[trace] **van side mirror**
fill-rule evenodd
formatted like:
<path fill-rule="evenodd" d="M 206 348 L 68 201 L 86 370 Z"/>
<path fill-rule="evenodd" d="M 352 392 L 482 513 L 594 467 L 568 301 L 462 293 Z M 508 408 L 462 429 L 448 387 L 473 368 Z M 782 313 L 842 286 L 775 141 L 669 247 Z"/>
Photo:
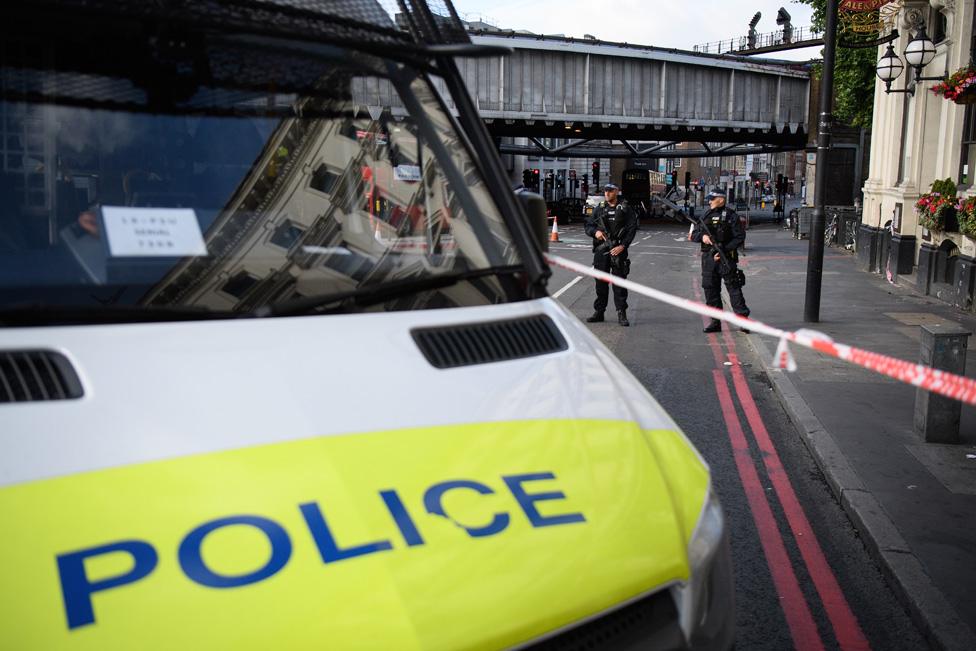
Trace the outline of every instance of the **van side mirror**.
<path fill-rule="evenodd" d="M 549 241 L 547 207 L 545 200 L 541 195 L 535 193 L 524 191 L 520 191 L 515 194 L 521 203 L 528 217 L 530 228 L 537 240 L 542 251 L 547 252 L 549 249 Z"/>

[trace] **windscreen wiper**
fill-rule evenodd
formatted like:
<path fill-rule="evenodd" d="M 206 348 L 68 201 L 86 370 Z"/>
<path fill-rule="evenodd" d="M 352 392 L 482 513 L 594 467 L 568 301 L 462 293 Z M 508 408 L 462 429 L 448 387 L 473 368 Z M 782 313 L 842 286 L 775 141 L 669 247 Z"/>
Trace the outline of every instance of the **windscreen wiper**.
<path fill-rule="evenodd" d="M 510 266 L 481 268 L 454 274 L 435 275 L 376 284 L 345 291 L 297 298 L 260 307 L 253 311 L 250 316 L 264 317 L 277 316 L 293 316 L 317 312 L 330 312 L 341 311 L 352 306 L 364 307 L 402 296 L 451 286 L 460 282 L 480 277 L 495 275 L 511 275 L 524 271 L 523 266 Z"/>
<path fill-rule="evenodd" d="M 241 314 L 232 312 L 210 310 L 209 308 L 197 306 L 87 305 L 20 304 L 0 308 L 0 326 L 12 327 L 130 323 L 240 318 Z"/>

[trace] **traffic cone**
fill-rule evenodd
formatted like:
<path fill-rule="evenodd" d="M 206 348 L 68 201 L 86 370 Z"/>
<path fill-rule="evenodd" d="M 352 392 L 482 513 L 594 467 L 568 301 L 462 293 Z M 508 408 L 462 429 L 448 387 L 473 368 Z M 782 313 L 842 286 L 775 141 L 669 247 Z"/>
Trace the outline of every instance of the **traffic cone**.
<path fill-rule="evenodd" d="M 559 238 L 558 229 L 558 219 L 555 215 L 553 218 L 553 225 L 552 230 L 550 236 L 550 242 L 560 242 Z"/>

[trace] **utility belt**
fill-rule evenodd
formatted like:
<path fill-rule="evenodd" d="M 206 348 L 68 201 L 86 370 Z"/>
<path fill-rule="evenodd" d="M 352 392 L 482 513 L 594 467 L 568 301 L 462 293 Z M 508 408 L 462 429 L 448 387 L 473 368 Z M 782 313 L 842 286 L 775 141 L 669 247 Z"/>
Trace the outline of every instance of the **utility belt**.
<path fill-rule="evenodd" d="M 738 262 L 738 248 L 730 250 L 724 248 L 724 242 L 720 242 L 717 246 L 721 246 L 726 253 L 726 256 L 734 263 Z M 701 243 L 701 252 L 703 255 L 707 253 L 714 255 L 713 245 Z"/>
<path fill-rule="evenodd" d="M 731 269 L 722 261 L 717 262 L 719 274 L 725 281 L 729 289 L 742 288 L 746 283 L 745 273 L 737 266 L 737 258 L 734 251 L 725 254 L 731 263 Z M 709 251 L 703 251 L 703 260 L 712 258 L 715 254 L 713 249 L 709 248 Z M 705 258 L 706 254 L 709 257 Z"/>
<path fill-rule="evenodd" d="M 708 252 L 712 252 L 712 245 L 701 242 L 701 252 L 704 253 Z M 726 252 L 729 257 L 737 260 L 737 248 Z M 717 245 L 722 246 L 724 251 L 724 244 L 732 238 L 729 238 L 724 241 L 719 241 Z"/>

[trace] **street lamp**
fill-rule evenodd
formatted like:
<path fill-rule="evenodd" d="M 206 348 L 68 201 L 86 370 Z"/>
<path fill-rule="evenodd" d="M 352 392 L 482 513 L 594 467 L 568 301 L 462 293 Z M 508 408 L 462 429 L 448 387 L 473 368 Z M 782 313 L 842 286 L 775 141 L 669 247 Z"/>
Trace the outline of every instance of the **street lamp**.
<path fill-rule="evenodd" d="M 897 91 L 892 91 L 890 87 L 892 82 L 900 76 L 904 68 L 904 66 L 893 50 L 893 46 L 889 43 L 885 53 L 878 62 L 876 66 L 876 70 L 877 76 L 886 84 L 885 93 L 898 92 L 904 92 L 913 93 L 913 88 Z"/>
<path fill-rule="evenodd" d="M 930 40 L 925 31 L 925 26 L 923 22 L 920 26 L 918 31 L 908 43 L 904 52 L 905 58 L 909 65 L 915 68 L 916 77 L 921 76 L 921 69 L 929 63 L 934 57 L 936 53 L 936 48 L 934 43 Z"/>
<path fill-rule="evenodd" d="M 891 90 L 891 83 L 900 76 L 904 66 L 893 50 L 893 46 L 889 43 L 886 51 L 876 65 L 876 72 L 878 76 L 885 84 L 885 93 L 906 93 L 913 96 L 915 87 L 919 81 L 932 80 L 941 80 L 943 77 L 925 77 L 921 76 L 922 69 L 934 58 L 937 52 L 936 47 L 927 34 L 923 23 L 907 45 L 904 52 L 905 60 L 914 70 L 915 74 L 910 86 L 906 83 L 906 88 L 902 90 Z"/>

